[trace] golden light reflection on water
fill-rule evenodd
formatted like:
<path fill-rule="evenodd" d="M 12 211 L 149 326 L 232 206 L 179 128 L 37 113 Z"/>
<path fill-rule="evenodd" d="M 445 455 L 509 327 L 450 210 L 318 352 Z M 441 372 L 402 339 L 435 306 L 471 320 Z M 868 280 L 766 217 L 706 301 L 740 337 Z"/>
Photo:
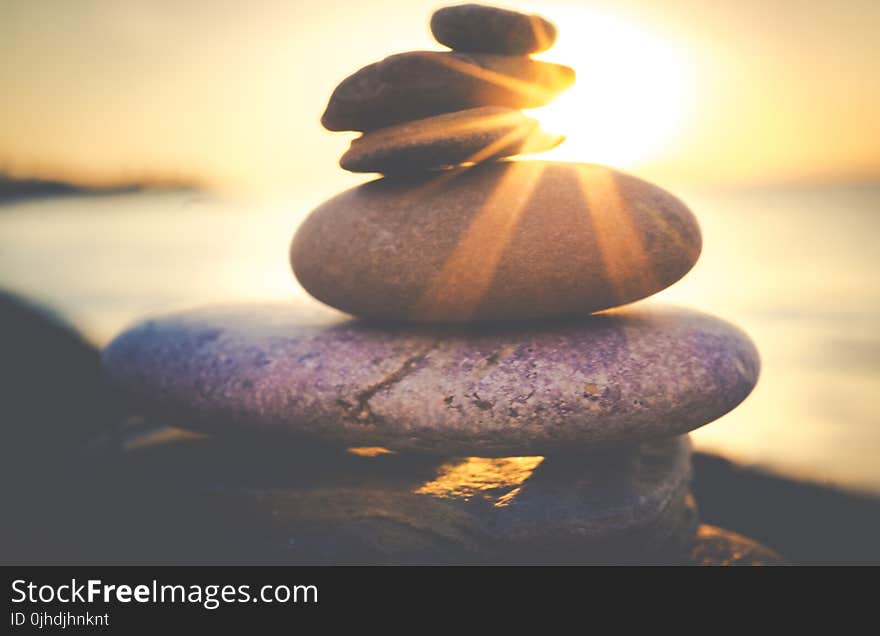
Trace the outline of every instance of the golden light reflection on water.
<path fill-rule="evenodd" d="M 439 470 L 436 478 L 424 484 L 414 491 L 417 494 L 425 494 L 440 497 L 469 500 L 475 497 L 483 497 L 497 507 L 509 505 L 520 491 L 522 485 L 545 459 L 541 455 L 520 457 L 490 458 L 470 457 L 443 465 Z"/>

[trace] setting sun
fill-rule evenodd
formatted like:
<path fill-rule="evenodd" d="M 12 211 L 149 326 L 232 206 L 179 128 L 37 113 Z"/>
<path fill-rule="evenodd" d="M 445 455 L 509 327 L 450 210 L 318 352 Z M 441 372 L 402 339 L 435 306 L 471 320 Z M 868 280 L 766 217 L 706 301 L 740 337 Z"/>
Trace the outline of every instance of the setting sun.
<path fill-rule="evenodd" d="M 545 57 L 570 64 L 577 72 L 577 81 L 573 87 L 548 106 L 532 110 L 529 114 L 539 119 L 547 130 L 567 136 L 567 141 L 546 156 L 555 160 L 593 162 L 628 167 L 652 158 L 658 154 L 681 133 L 686 116 L 693 106 L 693 74 L 685 55 L 670 42 L 616 17 L 569 8 L 562 8 L 553 15 L 560 25 L 564 25 L 557 43 Z"/>

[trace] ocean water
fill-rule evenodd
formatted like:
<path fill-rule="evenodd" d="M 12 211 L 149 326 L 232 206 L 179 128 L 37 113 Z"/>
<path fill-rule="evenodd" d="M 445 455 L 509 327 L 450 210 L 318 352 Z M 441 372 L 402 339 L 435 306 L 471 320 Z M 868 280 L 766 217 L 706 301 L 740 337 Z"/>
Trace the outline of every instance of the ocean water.
<path fill-rule="evenodd" d="M 739 408 L 693 434 L 696 445 L 782 474 L 880 494 L 880 418 L 876 404 L 880 391 L 880 184 L 875 186 L 786 188 L 681 193 L 700 220 L 704 236 L 703 254 L 692 273 L 648 302 L 667 301 L 713 313 L 738 324 L 752 336 L 763 356 L 762 376 L 756 390 Z M 168 192 L 94 196 L 74 196 L 0 204 L 0 286 L 54 305 L 100 346 L 144 314 L 214 302 L 285 297 L 304 294 L 291 275 L 286 252 L 295 227 L 323 196 L 262 200 L 228 200 L 197 193 Z"/>

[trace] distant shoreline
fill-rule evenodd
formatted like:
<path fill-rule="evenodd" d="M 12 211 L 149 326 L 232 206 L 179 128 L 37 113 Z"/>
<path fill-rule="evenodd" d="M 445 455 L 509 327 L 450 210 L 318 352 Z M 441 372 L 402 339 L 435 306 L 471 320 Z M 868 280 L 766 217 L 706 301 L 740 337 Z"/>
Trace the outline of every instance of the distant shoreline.
<path fill-rule="evenodd" d="M 38 199 L 67 196 L 98 196 L 136 193 L 150 191 L 174 191 L 181 192 L 202 190 L 200 186 L 193 183 L 166 181 L 124 183 L 102 186 L 96 186 L 80 185 L 62 181 L 38 179 L 19 179 L 0 175 L 0 205 L 8 203 L 31 199 Z"/>

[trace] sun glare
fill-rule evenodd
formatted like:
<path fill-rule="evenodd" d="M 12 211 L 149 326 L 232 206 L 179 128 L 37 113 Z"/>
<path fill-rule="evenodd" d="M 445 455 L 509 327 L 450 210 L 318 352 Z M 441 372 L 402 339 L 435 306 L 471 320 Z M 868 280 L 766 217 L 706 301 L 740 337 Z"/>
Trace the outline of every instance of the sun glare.
<path fill-rule="evenodd" d="M 692 106 L 692 70 L 685 55 L 670 42 L 645 31 L 616 17 L 579 10 L 561 8 L 551 14 L 561 29 L 558 43 L 543 58 L 572 66 L 577 71 L 577 82 L 550 105 L 527 112 L 540 120 L 547 131 L 566 135 L 567 141 L 545 155 L 548 159 L 601 163 L 621 167 L 630 167 L 657 157 L 681 132 L 687 115 Z"/>

